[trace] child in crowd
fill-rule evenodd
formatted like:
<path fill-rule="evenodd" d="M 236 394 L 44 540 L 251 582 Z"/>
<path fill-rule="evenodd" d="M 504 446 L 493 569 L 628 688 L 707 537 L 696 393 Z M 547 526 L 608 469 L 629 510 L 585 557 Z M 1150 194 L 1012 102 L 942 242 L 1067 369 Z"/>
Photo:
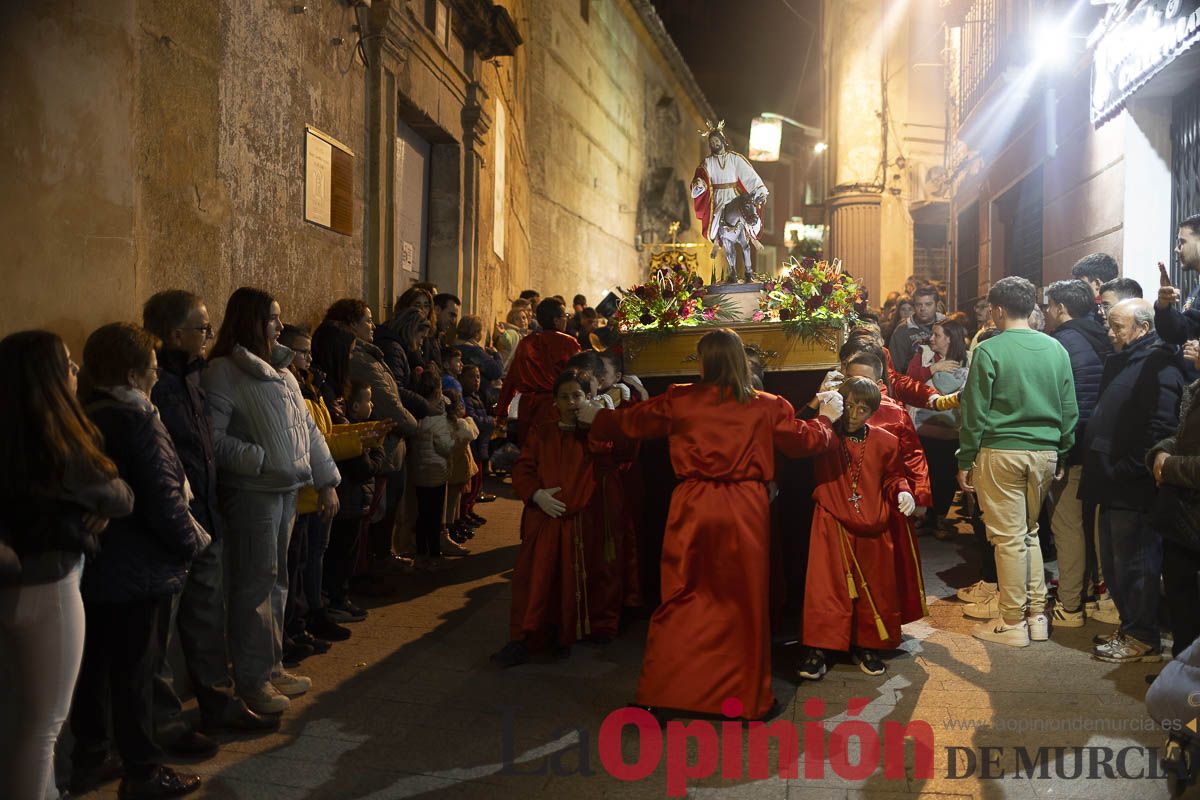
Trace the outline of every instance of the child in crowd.
<path fill-rule="evenodd" d="M 470 444 L 472 455 L 478 468 L 468 485 L 463 495 L 460 517 L 469 525 L 475 527 L 482 526 L 486 521 L 483 517 L 475 513 L 474 509 L 482 494 L 484 476 L 489 456 L 489 445 L 495 425 L 491 414 L 480 393 L 481 387 L 481 372 L 477 365 L 464 365 L 461 380 L 464 390 L 463 396 L 464 406 L 467 416 L 474 421 L 479 433 Z"/>
<path fill-rule="evenodd" d="M 896 510 L 910 517 L 917 507 L 904 471 L 898 438 L 879 427 L 866 425 L 882 401 L 877 383 L 865 377 L 852 377 L 842 382 L 838 389 L 845 402 L 844 419 L 835 426 L 834 446 L 814 458 L 816 486 L 801 635 L 805 650 L 798 676 L 818 681 L 828 669 L 825 650 L 850 651 L 864 673 L 880 676 L 886 669 L 878 650 L 895 648 L 900 642 L 901 615 L 893 539 L 888 533 Z"/>
<path fill-rule="evenodd" d="M 369 422 L 373 411 L 372 389 L 368 384 L 352 381 L 345 396 L 346 413 L 352 430 L 360 445 L 356 454 L 341 458 L 336 462 L 343 481 L 338 488 L 340 508 L 332 523 L 329 543 L 324 563 L 324 586 L 328 594 L 330 614 L 341 621 L 356 622 L 365 619 L 367 613 L 348 599 L 349 581 L 359 541 L 381 498 L 376 491 L 376 478 L 384 468 L 383 439 L 391 426 L 390 421 Z"/>
<path fill-rule="evenodd" d="M 491 658 L 494 663 L 507 668 L 528 661 L 530 650 L 550 645 L 559 658 L 568 657 L 572 643 L 590 633 L 584 544 L 585 530 L 595 525 L 593 502 L 597 486 L 593 471 L 593 458 L 585 429 L 577 423 L 580 409 L 589 403 L 586 386 L 590 379 L 569 368 L 554 381 L 553 396 L 557 419 L 542 418 L 526 438 L 513 473 L 513 489 L 526 506 L 521 520 L 521 543 L 513 578 L 509 642 Z"/>
<path fill-rule="evenodd" d="M 467 487 L 478 468 L 471 451 L 471 443 L 479 436 L 479 431 L 473 419 L 467 415 L 461 394 L 454 390 L 445 390 L 446 406 L 446 415 L 456 435 L 454 447 L 448 460 L 447 491 L 444 519 L 447 536 L 455 543 L 461 545 L 474 536 L 473 528 L 462 519 L 461 503 Z"/>
<path fill-rule="evenodd" d="M 631 387 L 623 382 L 623 372 L 621 355 L 613 350 L 609 349 L 599 353 L 602 367 L 597 375 L 599 393 L 608 397 L 612 408 L 616 408 L 632 399 L 633 393 Z"/>
<path fill-rule="evenodd" d="M 417 568 L 425 570 L 437 570 L 443 567 L 443 552 L 448 555 L 467 555 L 469 551 L 442 533 L 450 458 L 457 442 L 470 442 L 469 431 L 464 427 L 452 426 L 445 407 L 441 376 L 436 368 L 430 367 L 417 377 L 415 389 L 434 409 L 443 409 L 442 413 L 433 413 L 421 420 L 417 435 L 413 441 L 410 462 L 417 506 L 417 512 L 414 527 L 417 551 Z"/>
<path fill-rule="evenodd" d="M 453 390 L 461 396 L 463 390 L 459 379 L 464 366 L 461 351 L 455 348 L 447 348 L 442 360 L 443 373 L 442 380 L 443 391 Z"/>

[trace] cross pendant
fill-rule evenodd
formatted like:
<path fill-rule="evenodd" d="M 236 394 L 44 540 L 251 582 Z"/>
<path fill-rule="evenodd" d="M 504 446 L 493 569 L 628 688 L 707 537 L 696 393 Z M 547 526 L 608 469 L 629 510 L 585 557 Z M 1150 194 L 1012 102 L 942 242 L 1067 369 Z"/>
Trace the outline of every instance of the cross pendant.
<path fill-rule="evenodd" d="M 849 496 L 848 500 L 854 505 L 857 512 L 861 513 L 861 509 L 859 504 L 862 498 L 862 496 L 855 491 Z"/>

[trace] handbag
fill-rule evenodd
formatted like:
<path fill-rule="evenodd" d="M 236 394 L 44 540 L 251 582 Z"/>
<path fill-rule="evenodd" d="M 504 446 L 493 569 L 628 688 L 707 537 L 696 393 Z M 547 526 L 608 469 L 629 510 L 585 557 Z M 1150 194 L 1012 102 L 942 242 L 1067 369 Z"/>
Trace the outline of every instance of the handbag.
<path fill-rule="evenodd" d="M 1193 551 L 1200 552 L 1200 491 L 1168 484 L 1159 487 L 1151 512 L 1151 521 L 1154 527 L 1164 538 Z"/>

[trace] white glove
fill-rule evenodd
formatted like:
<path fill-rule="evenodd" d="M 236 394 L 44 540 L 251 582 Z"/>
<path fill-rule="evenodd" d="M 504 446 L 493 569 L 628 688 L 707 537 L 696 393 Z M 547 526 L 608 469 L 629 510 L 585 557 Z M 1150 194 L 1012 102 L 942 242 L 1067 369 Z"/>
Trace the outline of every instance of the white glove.
<path fill-rule="evenodd" d="M 622 398 L 622 402 L 628 402 L 631 398 L 631 389 L 625 383 L 619 383 L 614 386 L 620 393 Z"/>
<path fill-rule="evenodd" d="M 916 504 L 913 495 L 908 492 L 900 492 L 897 499 L 899 509 L 904 516 L 912 516 L 916 510 Z"/>
<path fill-rule="evenodd" d="M 578 421 L 584 425 L 589 426 L 593 423 L 597 414 L 600 409 L 595 405 L 588 401 L 579 409 L 577 417 Z"/>
<path fill-rule="evenodd" d="M 844 400 L 839 392 L 830 390 L 819 392 L 817 396 L 819 403 L 819 414 L 826 417 L 831 422 L 836 422 L 842 415 L 844 407 Z"/>
<path fill-rule="evenodd" d="M 556 494 L 561 491 L 561 487 L 555 487 L 550 489 L 540 489 L 536 491 L 532 497 L 532 501 L 548 516 L 555 519 L 560 518 L 565 511 L 566 506 L 563 502 L 555 498 Z"/>
<path fill-rule="evenodd" d="M 827 372 L 820 387 L 819 392 L 835 391 L 843 381 L 845 376 L 836 369 Z"/>

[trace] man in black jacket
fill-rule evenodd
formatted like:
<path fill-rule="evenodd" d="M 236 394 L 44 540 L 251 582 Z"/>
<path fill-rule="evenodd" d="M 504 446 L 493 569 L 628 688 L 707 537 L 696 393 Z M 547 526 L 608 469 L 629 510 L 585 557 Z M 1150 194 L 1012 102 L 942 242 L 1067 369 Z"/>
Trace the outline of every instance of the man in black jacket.
<path fill-rule="evenodd" d="M 1083 505 L 1079 497 L 1079 486 L 1083 471 L 1083 442 L 1088 422 L 1097 403 L 1105 361 L 1113 352 L 1106 329 L 1095 319 L 1095 292 L 1084 280 L 1057 281 L 1048 287 L 1047 326 L 1053 330 L 1051 334 L 1067 351 L 1071 364 L 1079 413 L 1075 443 L 1069 457 L 1066 481 L 1053 484 L 1050 494 L 1052 513 L 1051 524 L 1057 549 L 1059 568 L 1059 586 L 1052 624 L 1062 627 L 1081 627 L 1084 623 L 1083 598 L 1092 540 L 1085 528 Z"/>
<path fill-rule="evenodd" d="M 1161 650 L 1157 619 L 1162 552 L 1161 535 L 1151 527 L 1149 514 L 1156 494 L 1155 480 L 1145 464 L 1146 454 L 1158 442 L 1172 435 L 1177 427 L 1180 401 L 1186 382 L 1184 364 L 1175 347 L 1160 340 L 1154 328 L 1154 308 L 1148 300 L 1132 299 L 1115 304 L 1108 314 L 1110 337 L 1116 353 L 1107 360 L 1100 385 L 1100 396 L 1085 432 L 1081 497 L 1099 503 L 1101 563 L 1107 585 L 1120 615 L 1121 625 L 1116 634 L 1092 652 L 1097 659 L 1118 663 L 1161 660 Z"/>
<path fill-rule="evenodd" d="M 1191 339 L 1200 338 L 1200 285 L 1193 291 L 1180 310 L 1174 306 L 1182 299 L 1180 293 L 1171 283 L 1165 268 L 1160 263 L 1160 289 L 1155 308 L 1155 323 L 1163 340 L 1180 345 Z M 1174 253 L 1180 269 L 1186 272 L 1200 272 L 1200 213 L 1184 219 L 1180 224 L 1177 235 L 1177 243 Z"/>
<path fill-rule="evenodd" d="M 205 729 L 213 732 L 274 730 L 279 721 L 254 714 L 235 694 L 226 656 L 226 613 L 223 583 L 221 519 L 217 506 L 217 472 L 205 394 L 198 379 L 205 364 L 204 353 L 213 332 L 205 305 L 198 296 L 178 289 L 155 294 L 143 307 L 143 325 L 164 342 L 158 354 L 159 378 L 150 395 L 183 465 L 192 492 L 191 514 L 212 535 L 212 543 L 193 560 L 183 591 L 176 596 L 169 613 L 159 614 L 161 654 L 155 685 L 156 722 L 166 750 L 179 755 L 208 757 L 218 750 L 215 742 L 182 722 L 180 701 L 174 690 L 172 672 L 166 657 L 173 619 L 177 626 L 191 684 L 197 697 Z"/>

